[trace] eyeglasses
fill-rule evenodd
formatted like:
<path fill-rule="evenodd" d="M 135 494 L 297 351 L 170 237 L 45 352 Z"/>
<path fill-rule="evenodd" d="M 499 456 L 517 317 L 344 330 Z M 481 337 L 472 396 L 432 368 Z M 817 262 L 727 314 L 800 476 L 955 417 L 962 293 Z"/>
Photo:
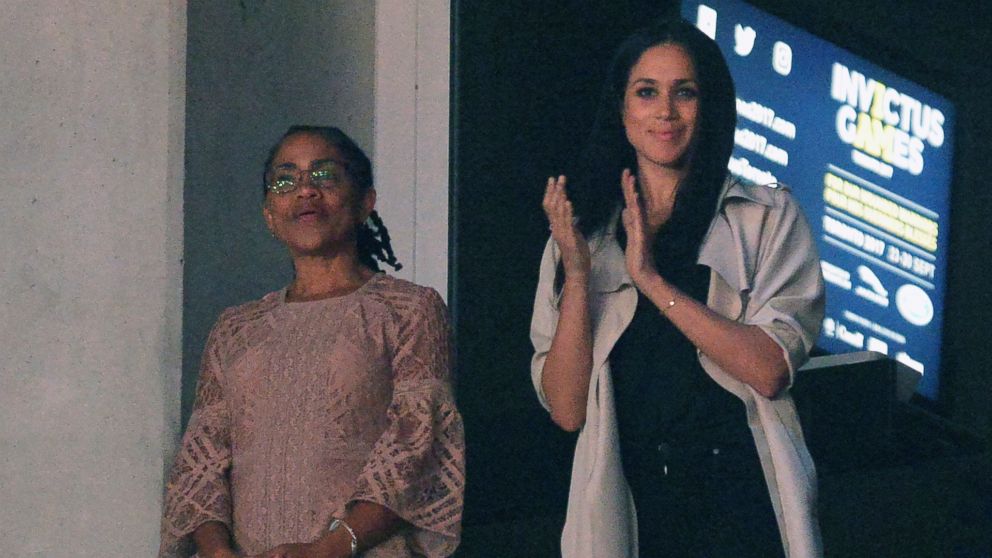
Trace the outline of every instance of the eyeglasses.
<path fill-rule="evenodd" d="M 294 167 L 277 167 L 268 170 L 265 175 L 265 184 L 268 191 L 277 194 L 285 194 L 294 191 L 303 184 L 305 178 L 309 178 L 310 183 L 313 187 L 324 190 L 336 188 L 340 184 L 345 172 L 343 164 L 332 160 L 317 162 L 311 169 L 298 169 Z"/>

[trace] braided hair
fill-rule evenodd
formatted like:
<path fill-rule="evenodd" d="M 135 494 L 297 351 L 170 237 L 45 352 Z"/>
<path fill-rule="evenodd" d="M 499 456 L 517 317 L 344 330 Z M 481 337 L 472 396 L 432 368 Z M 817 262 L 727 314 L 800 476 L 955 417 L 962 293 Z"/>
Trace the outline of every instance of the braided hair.
<path fill-rule="evenodd" d="M 356 143 L 339 128 L 326 126 L 295 125 L 290 127 L 270 149 L 263 168 L 263 195 L 267 195 L 268 191 L 264 176 L 269 169 L 279 148 L 288 137 L 298 134 L 309 134 L 318 136 L 337 149 L 345 160 L 344 168 L 358 190 L 358 194 L 363 194 L 372 188 L 373 183 L 372 166 L 368 157 Z M 378 213 L 373 210 L 366 222 L 359 224 L 356 232 L 357 254 L 360 262 L 374 271 L 381 271 L 379 261 L 399 271 L 403 266 L 397 259 L 390 241 L 389 232 Z"/>

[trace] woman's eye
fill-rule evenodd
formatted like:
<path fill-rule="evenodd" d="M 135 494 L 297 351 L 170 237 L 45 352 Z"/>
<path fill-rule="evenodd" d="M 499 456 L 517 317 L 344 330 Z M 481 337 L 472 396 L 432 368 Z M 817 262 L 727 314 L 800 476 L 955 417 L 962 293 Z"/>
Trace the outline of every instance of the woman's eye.
<path fill-rule="evenodd" d="M 311 175 L 313 182 L 322 186 L 330 186 L 337 182 L 337 177 L 334 171 L 330 169 L 320 169 L 312 172 Z"/>
<path fill-rule="evenodd" d="M 289 185 L 295 182 L 296 178 L 293 174 L 289 173 L 282 173 L 274 175 L 271 183 L 281 185 Z"/>
<path fill-rule="evenodd" d="M 688 99 L 695 99 L 698 95 L 698 91 L 693 88 L 681 88 L 676 91 L 676 95 L 681 98 Z"/>
<path fill-rule="evenodd" d="M 635 90 L 635 95 L 642 98 L 649 98 L 657 96 L 657 89 L 649 87 L 639 88 L 639 89 Z"/>

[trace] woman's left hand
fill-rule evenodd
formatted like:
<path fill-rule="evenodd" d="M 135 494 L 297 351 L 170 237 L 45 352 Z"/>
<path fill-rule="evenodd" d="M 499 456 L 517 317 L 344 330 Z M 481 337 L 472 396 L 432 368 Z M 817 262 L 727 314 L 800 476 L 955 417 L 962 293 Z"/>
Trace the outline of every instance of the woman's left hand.
<path fill-rule="evenodd" d="M 648 241 L 644 210 L 638 193 L 635 186 L 636 178 L 629 169 L 624 169 L 621 178 L 621 185 L 625 202 L 625 208 L 622 212 L 622 219 L 627 237 L 627 245 L 625 250 L 626 268 L 636 286 L 642 287 L 647 279 L 658 275 L 651 247 Z"/>

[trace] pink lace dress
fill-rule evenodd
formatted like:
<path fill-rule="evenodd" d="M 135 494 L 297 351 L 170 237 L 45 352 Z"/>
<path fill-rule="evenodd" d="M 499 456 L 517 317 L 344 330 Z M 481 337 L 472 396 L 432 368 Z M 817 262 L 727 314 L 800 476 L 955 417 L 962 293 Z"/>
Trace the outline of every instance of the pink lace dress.
<path fill-rule="evenodd" d="M 193 551 L 190 534 L 205 521 L 225 522 L 241 552 L 251 556 L 283 543 L 313 541 L 325 531 L 334 516 L 342 516 L 349 502 L 360 500 L 383 504 L 408 522 L 411 526 L 363 555 L 368 557 L 449 556 L 458 544 L 465 482 L 463 424 L 452 398 L 449 325 L 443 301 L 435 291 L 379 273 L 358 290 L 342 297 L 310 302 L 286 303 L 284 290 L 223 312 L 208 338 L 201 369 L 195 406 L 166 488 L 160 557 L 189 557 Z"/>

